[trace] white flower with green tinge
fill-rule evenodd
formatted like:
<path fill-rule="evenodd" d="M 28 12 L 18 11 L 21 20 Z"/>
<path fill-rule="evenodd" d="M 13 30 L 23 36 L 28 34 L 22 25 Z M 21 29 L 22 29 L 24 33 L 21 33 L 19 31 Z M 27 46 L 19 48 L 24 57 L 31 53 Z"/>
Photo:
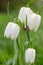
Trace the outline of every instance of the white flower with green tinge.
<path fill-rule="evenodd" d="M 40 25 L 41 21 L 41 16 L 35 13 L 33 13 L 33 11 L 28 7 L 22 7 L 19 12 L 19 13 L 18 17 L 23 24 L 24 24 L 24 28 L 26 28 L 26 16 L 27 18 L 27 26 L 28 26 L 30 30 L 34 30 L 36 32 L 38 29 Z"/>
<path fill-rule="evenodd" d="M 34 30 L 36 32 L 38 29 L 40 25 L 41 21 L 41 16 L 37 14 L 33 13 L 32 16 L 31 14 L 29 18 L 28 16 L 28 26 L 30 30 Z"/>
<path fill-rule="evenodd" d="M 28 7 L 22 7 L 19 12 L 18 19 L 20 19 L 20 20 L 26 27 L 26 15 L 28 18 L 29 15 L 33 13 L 33 11 Z M 27 23 L 27 25 L 28 25 L 28 24 Z"/>
<path fill-rule="evenodd" d="M 11 22 L 9 22 L 6 27 L 4 34 L 4 38 L 5 37 L 13 39 L 16 39 L 18 36 L 20 29 L 19 25 L 15 23 Z"/>
<path fill-rule="evenodd" d="M 28 48 L 25 52 L 25 59 L 26 63 L 32 63 L 30 64 L 34 63 L 35 59 L 36 53 L 35 49 L 31 48 Z"/>

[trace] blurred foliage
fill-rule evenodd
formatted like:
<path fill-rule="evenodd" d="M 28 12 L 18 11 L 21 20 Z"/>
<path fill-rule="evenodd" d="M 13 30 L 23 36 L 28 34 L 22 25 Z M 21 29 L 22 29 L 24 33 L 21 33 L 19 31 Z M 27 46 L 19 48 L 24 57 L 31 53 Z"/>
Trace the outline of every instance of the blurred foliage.
<path fill-rule="evenodd" d="M 13 10 L 15 10 L 17 8 L 18 10 L 18 7 L 22 6 L 26 6 L 25 5 L 30 3 L 30 5 L 29 6 L 33 8 L 34 6 L 34 10 L 36 7 L 36 9 L 42 6 L 43 4 L 43 0 L 0 0 L 0 11 L 5 12 L 7 12 L 7 6 L 9 1 L 9 7 L 10 11 Z"/>
<path fill-rule="evenodd" d="M 26 4 L 28 0 L 0 0 L 0 11 L 7 11 L 7 6 L 9 1 L 9 4 L 10 10 L 13 10 L 19 6 L 24 5 Z"/>
<path fill-rule="evenodd" d="M 19 10 L 22 6 L 26 6 L 28 3 L 29 7 L 31 7 L 31 9 L 35 12 L 37 12 L 40 9 L 41 6 L 43 6 L 43 0 L 35 0 L 32 3 L 30 3 L 30 5 L 29 5 L 29 2 L 30 0 L 14 0 L 12 1 L 12 0 L 9 0 L 11 5 L 10 5 L 10 11 L 12 12 L 9 15 L 7 13 L 0 13 L 0 65 L 7 65 L 4 63 L 10 59 L 12 59 L 14 57 L 14 43 L 13 43 L 14 41 L 10 39 L 4 38 L 4 31 L 7 24 L 10 21 L 13 21 L 15 17 L 16 18 L 18 15 Z M 33 48 L 35 48 L 37 53 L 36 55 L 36 59 L 34 65 L 43 65 L 43 10 L 40 12 L 40 14 L 42 18 L 41 23 L 39 30 L 35 33 L 32 31 L 32 32 L 30 32 L 30 38 L 33 39 L 32 44 L 33 44 Z M 8 5 L 5 3 L 3 7 L 3 2 L 7 2 L 8 0 L 0 0 L 0 11 L 3 11 L 4 9 L 3 8 L 4 8 L 4 6 L 5 6 L 5 10 L 6 10 L 6 6 Z M 25 31 L 23 32 L 23 35 L 22 35 L 22 43 L 24 43 L 25 40 L 27 40 L 26 35 L 25 35 Z M 5 4 L 7 5 L 5 6 Z M 3 60 L 6 60 L 6 61 Z M 13 1 L 15 1 L 13 2 Z M 3 57 L 5 57 L 3 58 Z M 24 35 L 24 36 L 23 36 Z M 11 64 L 10 65 L 11 65 Z"/>

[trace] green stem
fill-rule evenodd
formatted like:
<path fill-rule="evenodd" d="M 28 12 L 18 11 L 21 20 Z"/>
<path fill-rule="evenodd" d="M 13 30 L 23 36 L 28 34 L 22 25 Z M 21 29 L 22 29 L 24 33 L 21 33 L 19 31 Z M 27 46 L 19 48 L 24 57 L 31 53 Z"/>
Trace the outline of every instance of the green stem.
<path fill-rule="evenodd" d="M 19 50 L 20 52 L 20 46 L 17 38 L 16 40 L 17 44 Z"/>
<path fill-rule="evenodd" d="M 7 12 L 9 16 L 9 9 L 10 1 L 8 1 L 7 6 Z"/>
<path fill-rule="evenodd" d="M 22 48 L 21 37 L 21 30 L 20 33 L 20 48 L 19 59 L 19 65 L 22 65 L 21 54 L 22 54 L 21 50 Z"/>
<path fill-rule="evenodd" d="M 20 34 L 20 46 L 17 38 L 16 40 L 19 51 L 19 65 L 22 65 L 21 54 L 22 54 L 21 51 L 22 47 L 21 40 L 21 31 Z"/>
<path fill-rule="evenodd" d="M 14 56 L 13 65 L 17 65 L 16 64 L 18 57 L 18 51 L 17 47 L 16 40 L 14 40 Z"/>
<path fill-rule="evenodd" d="M 17 64 L 19 65 L 20 63 L 19 58 L 20 46 L 17 38 L 16 41 L 19 51 L 18 50 L 18 55 Z"/>
<path fill-rule="evenodd" d="M 27 15 L 26 17 L 26 31 L 28 40 L 30 44 L 29 43 L 30 48 L 32 46 L 30 40 L 29 32 L 28 31 L 27 20 Z"/>
<path fill-rule="evenodd" d="M 22 65 L 21 60 L 21 51 L 20 49 L 19 58 L 19 65 Z"/>
<path fill-rule="evenodd" d="M 26 65 L 25 58 L 25 52 L 26 48 L 24 43 L 23 46 L 24 46 L 23 53 L 23 65 Z"/>

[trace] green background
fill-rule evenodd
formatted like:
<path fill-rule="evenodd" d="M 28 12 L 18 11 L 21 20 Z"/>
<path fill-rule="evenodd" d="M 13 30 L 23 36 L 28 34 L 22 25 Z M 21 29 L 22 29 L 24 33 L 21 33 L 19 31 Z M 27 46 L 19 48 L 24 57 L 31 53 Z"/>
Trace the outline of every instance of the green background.
<path fill-rule="evenodd" d="M 7 65 L 4 63 L 10 59 L 12 59 L 14 56 L 14 47 L 13 40 L 5 38 L 4 37 L 4 31 L 7 24 L 9 22 L 15 20 L 13 19 L 18 17 L 18 15 L 19 11 L 22 6 L 26 6 L 28 4 L 31 9 L 36 13 L 40 8 L 41 7 L 43 6 L 43 0 L 34 0 L 34 1 L 30 3 L 30 6 L 29 3 L 31 0 L 26 0 L 28 1 L 22 0 L 10 0 L 12 1 L 8 0 L 10 1 L 9 10 L 10 11 L 8 15 L 7 8 L 5 8 L 4 10 L 5 5 L 2 9 L 2 7 L 0 7 L 0 65 Z M 33 43 L 34 43 L 34 47 L 36 50 L 36 59 L 34 65 L 43 65 L 43 8 L 40 13 L 41 17 L 41 24 L 37 32 L 35 34 L 32 30 L 32 33 L 29 33 L 32 35 L 29 37 L 33 38 L 32 44 Z M 22 36 L 23 40 L 25 40 L 24 37 L 23 35 L 23 38 Z M 26 36 L 24 33 L 23 34 Z M 3 5 L 2 3 L 1 5 Z M 7 5 L 5 6 L 7 7 Z M 3 56 L 4 56 L 4 57 L 3 58 Z M 4 58 L 5 58 L 5 59 L 4 60 Z M 5 60 L 6 58 L 6 61 Z M 11 65 L 11 64 L 10 63 L 10 65 Z"/>

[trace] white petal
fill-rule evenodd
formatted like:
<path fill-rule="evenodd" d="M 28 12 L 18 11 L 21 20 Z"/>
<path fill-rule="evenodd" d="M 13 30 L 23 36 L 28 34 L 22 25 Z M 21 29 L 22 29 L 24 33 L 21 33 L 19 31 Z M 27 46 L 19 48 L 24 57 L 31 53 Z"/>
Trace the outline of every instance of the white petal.
<path fill-rule="evenodd" d="M 36 32 L 38 29 L 40 25 L 41 20 L 41 16 L 34 13 L 33 12 L 30 16 L 29 18 L 28 16 L 28 25 L 30 30 L 34 30 Z"/>
<path fill-rule="evenodd" d="M 41 21 L 41 16 L 37 14 L 36 15 L 34 26 L 34 31 L 36 32 L 38 29 L 40 25 Z"/>
<path fill-rule="evenodd" d="M 18 36 L 20 29 L 18 25 L 17 24 L 13 24 L 11 30 L 12 28 L 11 33 L 11 39 L 16 39 Z"/>
<path fill-rule="evenodd" d="M 36 17 L 35 13 L 32 13 L 28 18 L 28 26 L 30 30 L 33 30 L 34 26 L 35 18 Z"/>
<path fill-rule="evenodd" d="M 9 22 L 7 26 L 6 27 L 4 34 L 4 36 L 8 37 L 7 38 L 11 37 L 11 39 L 16 39 L 18 36 L 20 29 L 20 27 L 15 23 Z"/>
<path fill-rule="evenodd" d="M 27 7 L 22 7 L 20 10 L 18 17 L 23 24 L 24 22 L 25 28 L 26 26 L 26 15 L 27 17 L 32 13 L 34 12 L 29 8 Z"/>
<path fill-rule="evenodd" d="M 25 11 L 26 16 L 28 16 L 34 12 L 28 7 L 27 8 L 26 6 Z"/>
<path fill-rule="evenodd" d="M 11 29 L 11 25 L 12 23 L 11 22 L 7 24 L 4 34 L 5 37 L 9 38 L 10 36 Z"/>
<path fill-rule="evenodd" d="M 19 12 L 18 18 L 19 18 L 22 23 L 24 23 L 26 15 L 25 17 L 25 7 L 22 7 Z"/>
<path fill-rule="evenodd" d="M 26 63 L 34 63 L 35 59 L 36 52 L 35 49 L 31 48 L 28 48 L 25 53 L 25 59 Z"/>

